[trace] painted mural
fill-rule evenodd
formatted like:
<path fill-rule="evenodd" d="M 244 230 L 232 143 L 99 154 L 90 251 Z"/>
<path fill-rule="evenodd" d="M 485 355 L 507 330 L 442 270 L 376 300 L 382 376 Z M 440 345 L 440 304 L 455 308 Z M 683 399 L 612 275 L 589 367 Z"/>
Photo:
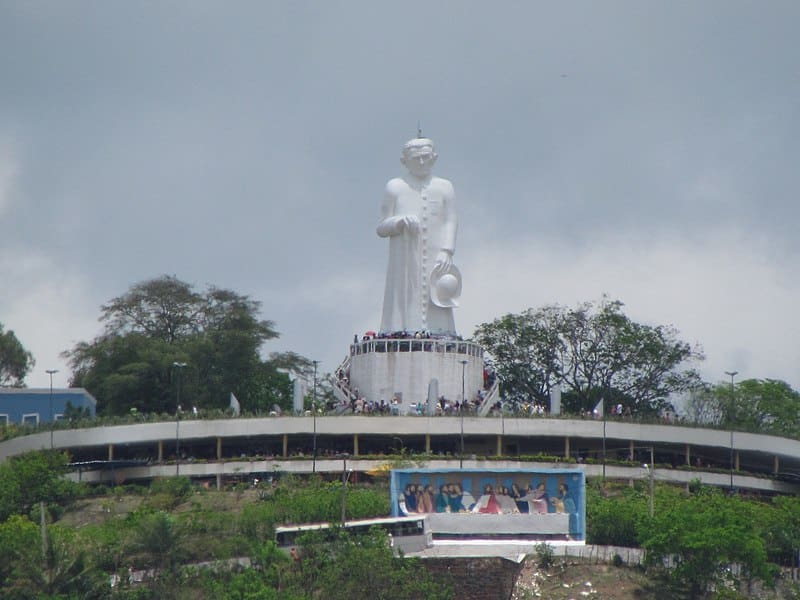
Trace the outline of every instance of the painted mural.
<path fill-rule="evenodd" d="M 585 493 L 585 479 L 583 471 L 570 469 L 508 470 L 471 470 L 400 469 L 392 471 L 391 484 L 393 516 L 438 513 L 446 513 L 468 517 L 476 515 L 507 515 L 517 519 L 528 515 L 533 522 L 537 517 L 551 514 L 569 514 L 569 536 L 574 539 L 584 539 Z"/>

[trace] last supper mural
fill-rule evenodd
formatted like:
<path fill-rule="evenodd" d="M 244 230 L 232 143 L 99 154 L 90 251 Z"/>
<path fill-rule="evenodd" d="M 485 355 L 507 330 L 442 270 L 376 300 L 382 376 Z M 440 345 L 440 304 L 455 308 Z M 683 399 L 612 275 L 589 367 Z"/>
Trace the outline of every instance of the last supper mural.
<path fill-rule="evenodd" d="M 459 536 L 474 534 L 508 538 L 516 536 L 566 539 L 579 541 L 585 539 L 585 477 L 583 471 L 574 469 L 496 470 L 470 469 L 443 470 L 431 469 L 395 469 L 391 476 L 392 516 L 427 514 L 433 529 L 452 531 Z"/>

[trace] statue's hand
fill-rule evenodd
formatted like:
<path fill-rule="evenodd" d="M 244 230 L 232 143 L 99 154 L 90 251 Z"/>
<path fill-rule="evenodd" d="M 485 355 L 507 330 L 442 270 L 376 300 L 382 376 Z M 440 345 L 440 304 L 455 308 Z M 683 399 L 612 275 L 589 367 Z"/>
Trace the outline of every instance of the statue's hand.
<path fill-rule="evenodd" d="M 450 252 L 443 250 L 438 253 L 436 261 L 434 268 L 434 271 L 448 271 L 452 265 L 452 256 Z"/>
<path fill-rule="evenodd" d="M 420 224 L 418 217 L 415 215 L 407 215 L 402 217 L 402 223 L 404 227 L 408 232 L 412 234 L 416 234 L 419 230 Z"/>

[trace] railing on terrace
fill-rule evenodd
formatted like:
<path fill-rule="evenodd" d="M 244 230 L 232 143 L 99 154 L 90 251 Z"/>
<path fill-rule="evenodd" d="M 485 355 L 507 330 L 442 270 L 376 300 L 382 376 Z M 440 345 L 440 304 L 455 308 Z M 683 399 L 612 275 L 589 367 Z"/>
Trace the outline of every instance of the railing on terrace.
<path fill-rule="evenodd" d="M 348 374 L 350 366 L 350 356 L 348 355 L 337 368 L 334 373 L 333 382 L 333 393 L 340 406 L 350 402 L 352 395 L 352 391 L 349 384 Z"/>
<path fill-rule="evenodd" d="M 406 337 L 408 338 L 371 338 L 350 345 L 350 356 L 374 353 L 399 353 L 416 352 L 449 353 L 468 355 L 483 359 L 483 347 L 473 342 L 452 339 L 424 338 Z"/>
<path fill-rule="evenodd" d="M 31 434 L 54 431 L 110 426 L 152 423 L 175 422 L 177 417 L 173 414 L 139 412 L 135 415 L 101 416 L 90 419 L 80 419 L 74 420 L 62 419 L 53 423 L 41 423 L 37 425 L 26 425 L 11 423 L 0 425 L 0 441 Z M 679 418 L 666 419 L 657 417 L 632 415 L 634 416 L 607 416 L 606 421 L 632 424 L 674 426 L 768 435 L 790 439 L 800 440 L 800 434 L 795 435 L 769 427 L 753 425 L 728 427 L 718 424 L 697 422 Z M 179 421 L 237 419 L 284 418 L 308 417 L 304 414 L 294 415 L 288 412 L 278 417 L 266 410 L 255 412 L 243 411 L 239 416 L 233 416 L 230 410 L 212 409 L 208 410 L 202 409 L 196 414 L 189 412 L 182 412 Z M 570 420 L 602 420 L 583 414 L 574 414 L 564 413 L 556 415 L 506 411 L 500 414 L 506 419 L 547 419 Z M 319 416 L 343 418 L 353 416 L 350 412 L 339 414 L 332 410 L 320 410 Z M 375 418 L 398 418 L 396 414 L 377 413 L 362 413 L 357 416 Z M 461 413 L 453 412 L 448 414 L 436 415 L 431 418 L 459 418 Z M 415 414 L 403 415 L 416 418 Z M 477 416 L 474 412 L 467 416 Z"/>
<path fill-rule="evenodd" d="M 497 401 L 499 396 L 499 380 L 495 377 L 492 385 L 487 392 L 478 408 L 478 416 L 485 417 Z"/>

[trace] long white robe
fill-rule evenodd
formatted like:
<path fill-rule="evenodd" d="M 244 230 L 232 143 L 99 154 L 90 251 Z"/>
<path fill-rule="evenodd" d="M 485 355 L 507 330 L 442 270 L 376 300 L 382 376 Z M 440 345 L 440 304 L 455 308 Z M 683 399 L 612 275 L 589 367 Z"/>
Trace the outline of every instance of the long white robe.
<path fill-rule="evenodd" d="M 439 307 L 432 302 L 430 296 L 430 277 L 438 255 L 443 250 L 455 252 L 457 221 L 453 186 L 447 179 L 431 177 L 420 185 L 403 178 L 395 178 L 388 182 L 381 210 L 381 219 L 376 232 L 381 237 L 390 237 L 389 258 L 380 331 L 388 333 L 400 331 L 412 332 L 428 331 L 434 334 L 456 335 L 452 308 Z M 402 223 L 402 217 L 415 215 L 419 221 L 419 230 L 411 233 Z"/>

